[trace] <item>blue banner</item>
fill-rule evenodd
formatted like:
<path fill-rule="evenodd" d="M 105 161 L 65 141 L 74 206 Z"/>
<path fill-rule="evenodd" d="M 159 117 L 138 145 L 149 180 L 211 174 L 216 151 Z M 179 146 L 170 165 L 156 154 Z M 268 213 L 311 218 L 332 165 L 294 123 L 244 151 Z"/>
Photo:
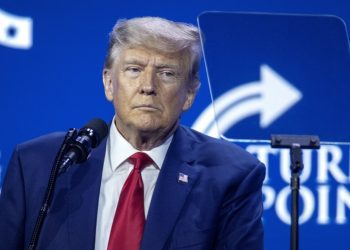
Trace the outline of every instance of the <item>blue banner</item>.
<path fill-rule="evenodd" d="M 219 11 L 315 14 L 337 15 L 350 24 L 350 3 L 346 0 L 337 1 L 327 0 L 323 1 L 315 0 L 306 1 L 296 0 L 277 1 L 269 0 L 200 2 L 192 0 L 167 3 L 157 0 L 149 2 L 142 1 L 120 2 L 106 0 L 100 1 L 8 1 L 0 1 L 0 109 L 1 113 L 0 136 L 0 187 L 2 182 L 12 150 L 17 143 L 54 131 L 66 131 L 72 127 L 80 127 L 94 117 L 101 117 L 107 121 L 111 121 L 114 111 L 112 105 L 105 100 L 102 83 L 102 71 L 109 33 L 117 19 L 139 16 L 159 16 L 174 20 L 196 24 L 198 15 L 206 11 Z M 329 27 L 297 25 L 286 31 L 284 37 L 274 36 L 280 47 L 272 47 L 265 41 L 251 37 L 250 51 L 240 47 L 236 47 L 240 60 L 232 60 L 230 72 L 238 72 L 233 79 L 226 79 L 231 88 L 224 87 L 216 92 L 214 101 L 232 89 L 236 99 L 220 112 L 222 119 L 238 106 L 249 105 L 250 113 L 236 113 L 236 118 L 227 123 L 226 132 L 222 134 L 229 138 L 268 139 L 270 133 L 320 133 L 322 140 L 347 141 L 350 137 L 347 131 L 348 124 L 347 105 L 350 88 L 348 76 L 341 77 L 344 81 L 340 82 L 337 73 L 348 69 L 348 60 L 344 52 L 348 43 L 343 31 L 348 31 L 348 27 L 332 21 Z M 349 145 L 325 143 L 319 150 L 304 150 L 304 167 L 301 177 L 302 184 L 300 202 L 300 249 L 348 249 L 347 236 L 349 231 L 350 195 Z M 238 143 L 266 164 L 268 170 L 263 189 L 264 201 L 265 250 L 289 249 L 290 209 L 289 167 L 290 163 L 288 150 L 271 148 L 267 142 L 251 141 Z M 208 109 L 212 101 L 204 63 L 201 72 L 201 87 L 193 107 L 182 116 L 182 124 L 198 128 L 199 121 L 205 112 L 213 112 Z M 289 100 L 285 100 L 285 106 L 275 105 L 275 112 L 265 111 L 264 119 L 260 120 L 262 112 L 262 86 L 288 92 Z M 286 24 L 271 22 L 269 26 L 250 32 L 270 39 L 269 31 L 271 24 L 276 31 Z M 241 39 L 248 33 L 240 22 L 236 27 L 236 38 Z M 314 33 L 323 34 L 319 48 L 313 46 L 321 40 L 311 40 Z M 304 38 L 299 40 L 292 37 L 292 32 L 304 32 Z M 261 61 L 262 55 L 270 55 L 273 50 L 275 56 L 270 60 Z M 205 122 L 205 126 L 214 128 L 212 119 Z M 343 65 L 333 59 L 345 56 Z M 318 73 L 316 80 L 310 73 L 310 69 Z M 278 99 L 278 95 L 271 98 L 267 96 L 265 100 Z M 272 79 L 278 85 L 268 86 Z M 304 48 L 300 53 L 294 53 L 298 48 Z M 317 116 L 310 121 L 309 114 Z M 308 68 L 304 75 L 298 74 Z M 321 59 L 326 54 L 329 60 Z M 324 122 L 325 117 L 330 117 L 328 121 Z"/>

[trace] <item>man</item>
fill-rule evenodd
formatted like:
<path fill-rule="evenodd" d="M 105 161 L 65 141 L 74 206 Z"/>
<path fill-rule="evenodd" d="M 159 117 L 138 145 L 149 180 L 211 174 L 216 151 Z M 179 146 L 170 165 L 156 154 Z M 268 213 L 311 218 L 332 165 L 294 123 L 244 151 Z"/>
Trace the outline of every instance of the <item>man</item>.
<path fill-rule="evenodd" d="M 262 204 L 261 188 L 266 170 L 260 162 L 243 150 L 232 144 L 209 137 L 179 125 L 180 115 L 191 107 L 199 86 L 198 71 L 201 51 L 198 30 L 193 26 L 157 18 L 148 17 L 118 21 L 110 35 L 110 42 L 103 72 L 104 91 L 107 99 L 114 103 L 115 113 L 108 139 L 93 151 L 88 161 L 59 176 L 51 208 L 45 221 L 39 241 L 39 249 L 143 249 L 147 250 L 168 249 L 263 249 Z M 1 249 L 12 249 L 27 248 L 44 193 L 52 163 L 63 139 L 64 134 L 54 133 L 17 146 L 10 164 L 0 200 L 0 225 Z M 141 169 L 137 167 L 133 155 L 138 152 L 147 161 Z M 141 208 L 135 198 L 141 191 Z M 132 185 L 135 190 L 132 196 L 129 191 Z"/>

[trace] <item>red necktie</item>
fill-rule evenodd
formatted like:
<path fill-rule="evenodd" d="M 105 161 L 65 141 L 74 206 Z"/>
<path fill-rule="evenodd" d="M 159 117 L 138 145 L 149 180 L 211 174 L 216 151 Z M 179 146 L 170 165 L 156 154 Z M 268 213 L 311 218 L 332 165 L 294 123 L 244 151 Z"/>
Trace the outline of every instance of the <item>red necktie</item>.
<path fill-rule="evenodd" d="M 143 233 L 145 221 L 144 204 L 144 198 L 143 183 L 141 173 L 142 169 L 148 164 L 152 162 L 151 158 L 145 153 L 138 152 L 129 157 L 129 160 L 133 162 L 134 168 L 128 177 L 122 189 L 113 222 L 108 244 L 108 250 L 139 250 Z"/>

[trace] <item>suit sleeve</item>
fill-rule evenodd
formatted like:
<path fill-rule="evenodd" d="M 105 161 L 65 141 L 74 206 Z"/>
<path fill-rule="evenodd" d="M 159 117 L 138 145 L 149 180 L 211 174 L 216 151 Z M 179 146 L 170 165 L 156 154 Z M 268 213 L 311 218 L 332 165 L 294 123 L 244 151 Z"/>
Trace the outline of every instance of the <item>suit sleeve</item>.
<path fill-rule="evenodd" d="M 265 168 L 263 164 L 259 163 L 245 176 L 239 185 L 233 188 L 226 196 L 220 214 L 220 222 L 217 246 L 215 249 L 244 250 L 262 250 L 264 243 L 263 239 L 264 235 L 262 222 L 261 219 L 263 211 L 262 200 L 262 185 L 265 175 Z"/>
<path fill-rule="evenodd" d="M 15 150 L 11 158 L 1 192 L 0 199 L 0 243 L 1 241 L 0 249 L 12 250 L 19 249 L 23 249 L 24 245 L 24 231 L 25 209 L 24 187 L 23 176 L 21 168 L 21 164 L 19 159 L 19 155 L 17 150 Z"/>

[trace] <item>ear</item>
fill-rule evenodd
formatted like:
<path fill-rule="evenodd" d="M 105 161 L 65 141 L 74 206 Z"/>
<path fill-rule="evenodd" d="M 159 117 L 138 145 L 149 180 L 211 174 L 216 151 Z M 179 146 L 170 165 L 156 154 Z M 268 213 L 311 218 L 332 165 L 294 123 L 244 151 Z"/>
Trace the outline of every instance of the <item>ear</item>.
<path fill-rule="evenodd" d="M 191 107 L 193 103 L 197 92 L 196 89 L 192 88 L 190 88 L 187 90 L 187 94 L 186 99 L 183 106 L 182 110 L 185 111 L 186 111 Z"/>
<path fill-rule="evenodd" d="M 108 101 L 112 101 L 113 99 L 113 92 L 114 94 L 113 88 L 113 84 L 111 72 L 110 70 L 105 68 L 104 70 L 103 68 L 103 79 L 104 89 L 105 95 Z"/>

